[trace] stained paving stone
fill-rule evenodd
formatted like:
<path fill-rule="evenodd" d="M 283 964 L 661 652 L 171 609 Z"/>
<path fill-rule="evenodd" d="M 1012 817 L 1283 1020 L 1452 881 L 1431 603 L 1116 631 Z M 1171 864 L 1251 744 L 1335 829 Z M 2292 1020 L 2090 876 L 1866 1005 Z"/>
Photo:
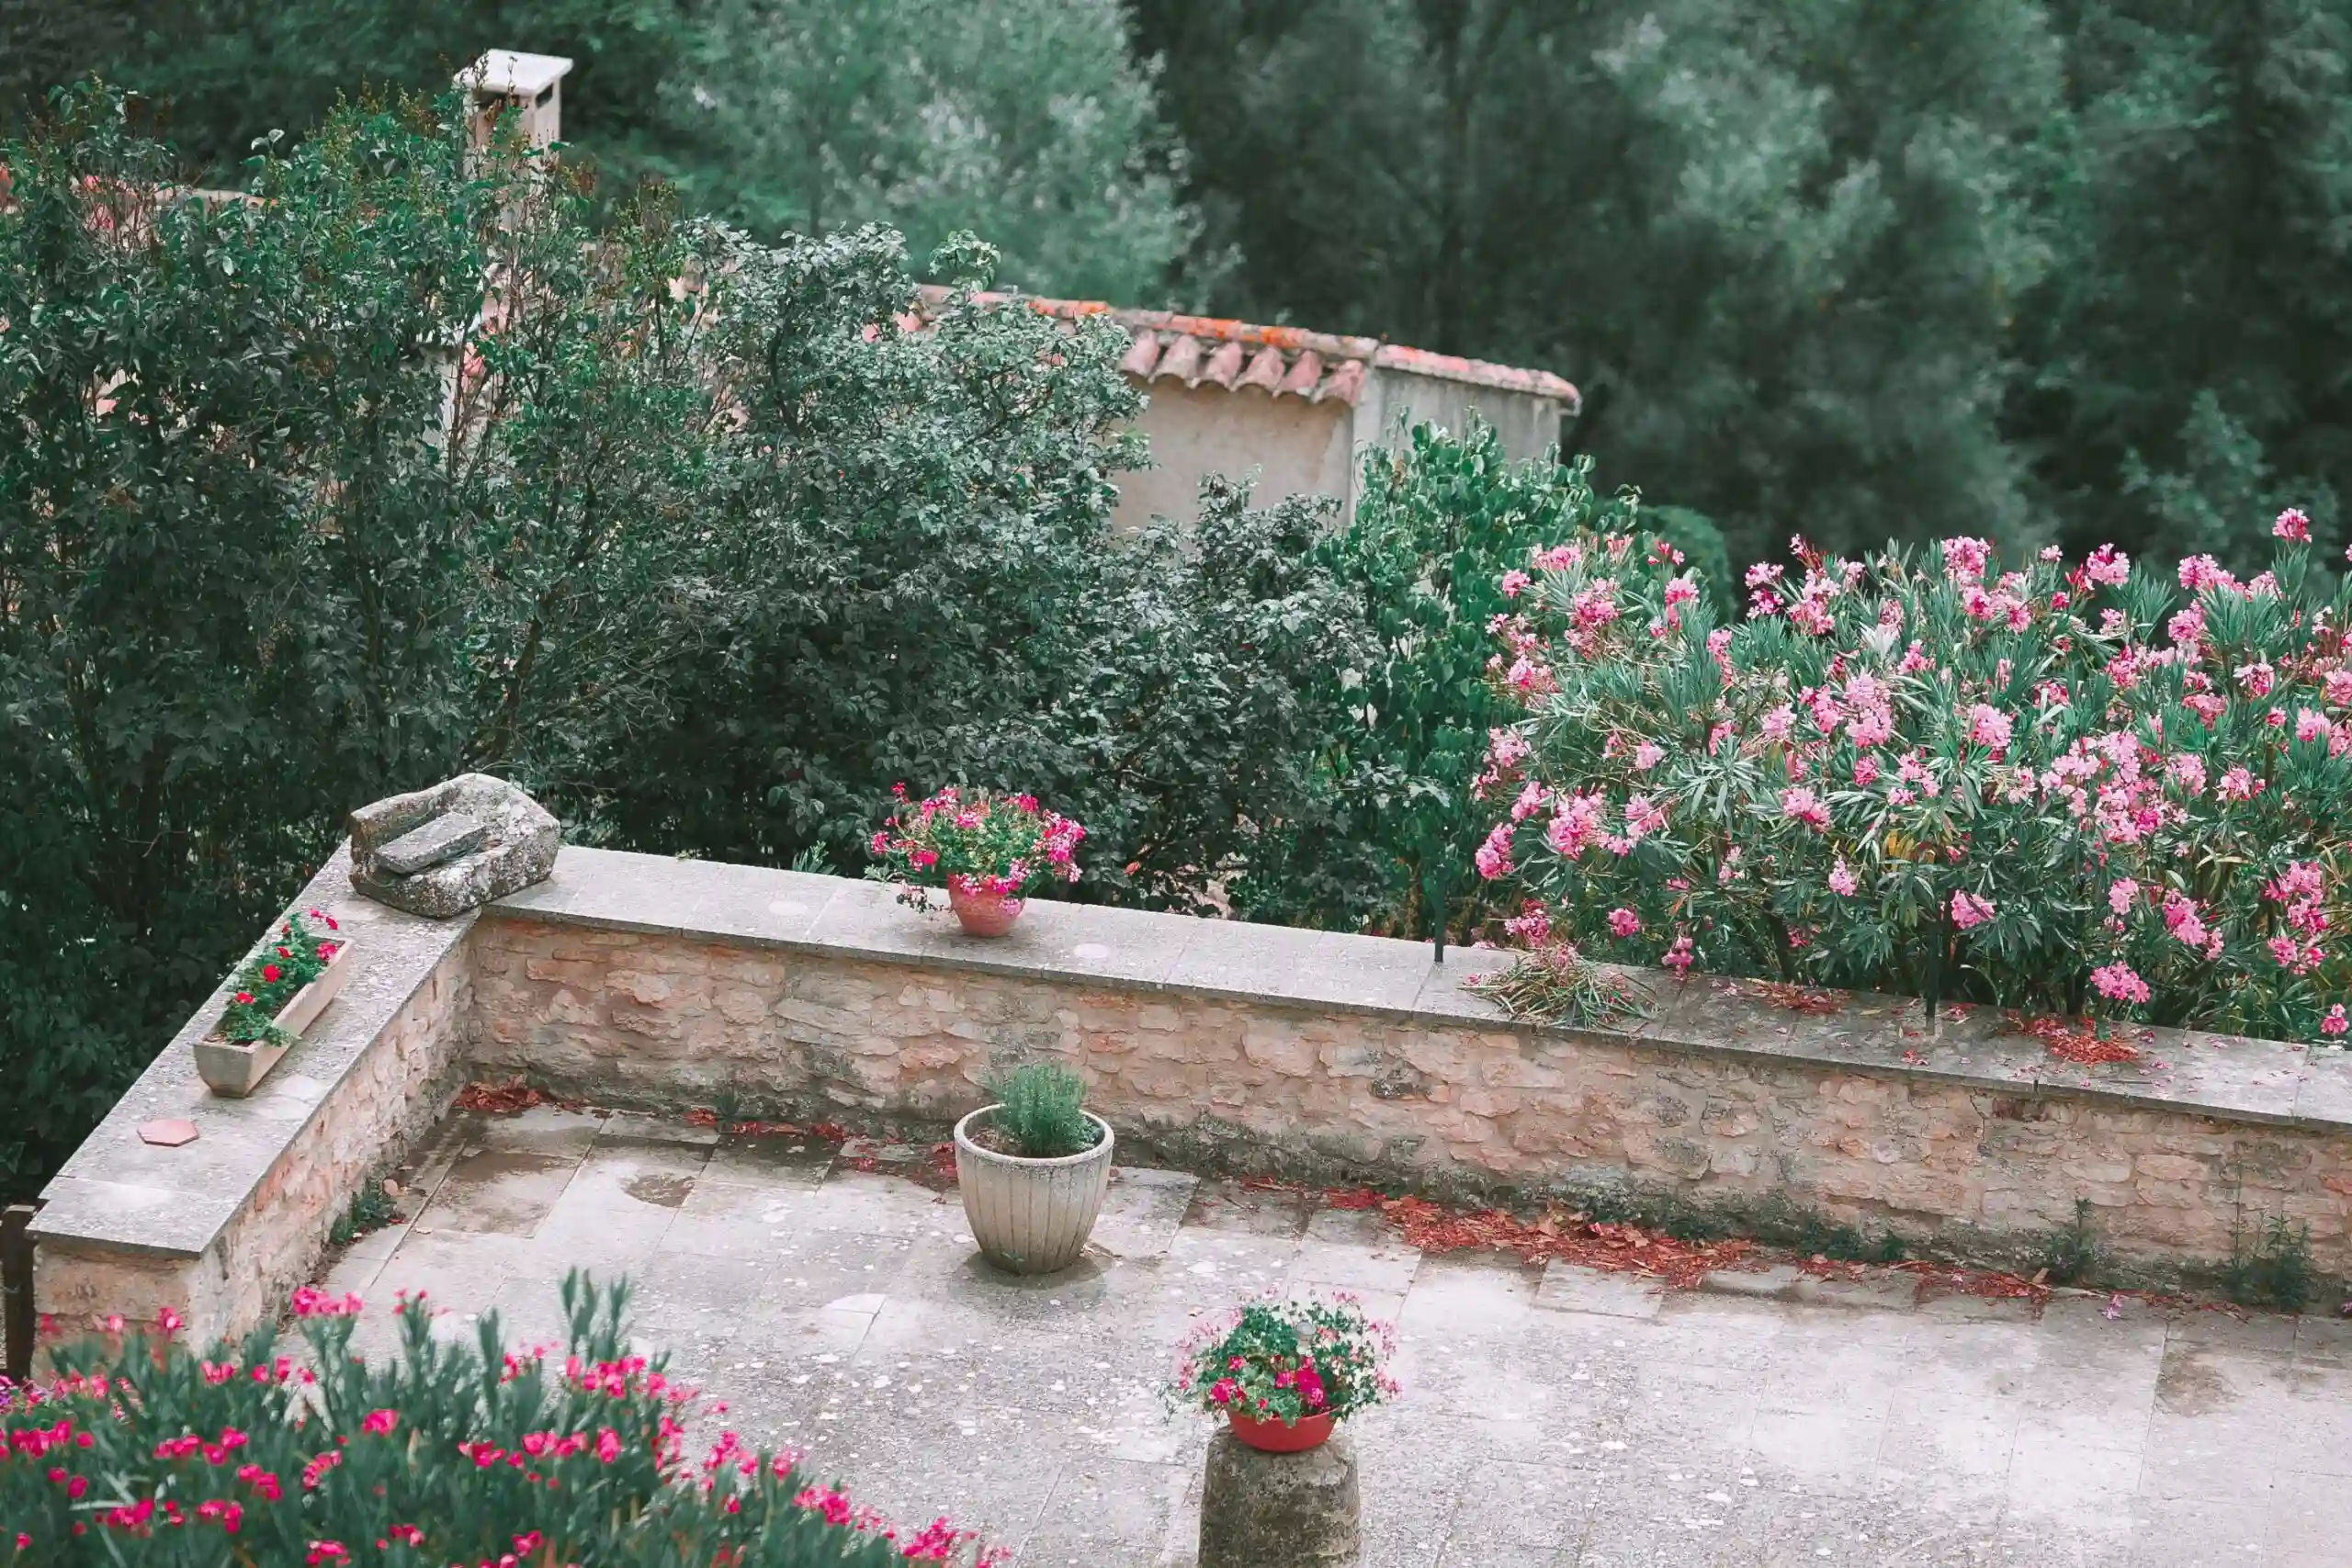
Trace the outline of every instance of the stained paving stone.
<path fill-rule="evenodd" d="M 1117 1173 L 1095 1243 L 1076 1269 L 1043 1280 L 1004 1276 L 975 1255 L 956 1198 L 896 1176 L 837 1168 L 833 1145 L 792 1135 L 741 1137 L 650 1118 L 537 1111 L 513 1119 L 454 1118 L 404 1177 L 403 1222 L 347 1249 L 326 1278 L 386 1305 L 397 1288 L 429 1291 L 437 1337 L 467 1336 L 492 1310 L 522 1338 L 560 1327 L 555 1284 L 573 1266 L 631 1277 L 635 1338 L 729 1404 L 725 1419 L 752 1441 L 806 1449 L 810 1471 L 910 1523 L 944 1514 L 1012 1550 L 1018 1568 L 1191 1568 L 1207 1426 L 1158 1403 L 1177 1340 L 1215 1311 L 1254 1293 L 1359 1290 L 1370 1309 L 1398 1323 L 1405 1399 L 1359 1420 L 1366 1568 L 2341 1568 L 2352 1509 L 2352 1333 L 2332 1321 L 2170 1313 L 2094 1296 L 2055 1297 L 2038 1315 L 1963 1297 L 1863 1313 L 1806 1301 L 1656 1290 L 1654 1282 L 1497 1256 L 1419 1257 L 1370 1213 L 1316 1208 L 1295 1194 L 1137 1168 Z M 392 1351 L 390 1314 L 368 1314 L 354 1345 L 370 1356 Z"/>

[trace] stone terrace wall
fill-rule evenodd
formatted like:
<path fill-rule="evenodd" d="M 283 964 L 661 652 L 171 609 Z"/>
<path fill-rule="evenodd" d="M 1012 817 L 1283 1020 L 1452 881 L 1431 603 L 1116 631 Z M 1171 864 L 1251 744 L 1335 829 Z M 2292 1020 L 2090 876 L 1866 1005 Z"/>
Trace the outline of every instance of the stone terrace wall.
<path fill-rule="evenodd" d="M 547 882 L 455 921 L 421 920 L 356 897 L 339 854 L 298 901 L 329 908 L 361 945 L 347 988 L 249 1100 L 208 1095 L 187 1047 L 216 1022 L 225 989 L 201 1008 L 51 1182 L 37 1222 L 36 1305 L 62 1320 L 176 1307 L 200 1338 L 250 1328 L 317 1268 L 336 1214 L 443 1113 L 461 1077 L 514 1075 L 613 1103 L 682 1108 L 734 1097 L 749 1109 L 936 1122 L 978 1106 L 989 1072 L 1038 1058 L 1066 1061 L 1089 1079 L 1092 1103 L 1148 1156 L 1329 1179 L 1386 1178 L 1433 1190 L 1625 1189 L 1709 1206 L 1788 1205 L 1984 1249 L 2038 1238 L 2087 1200 L 2112 1250 L 2164 1268 L 2225 1258 L 2241 1231 L 2273 1214 L 2307 1226 L 2317 1267 L 2352 1274 L 2352 1053 L 2158 1031 L 2142 1066 L 2068 1066 L 1983 1012 L 1929 1033 L 1916 1005 L 1860 995 L 1828 1018 L 1794 1013 L 1728 983 L 1662 984 L 1650 1019 L 1624 1032 L 1519 1026 L 1460 987 L 1500 956 L 1456 951 L 1442 968 L 1417 943 L 1063 905 L 1035 904 L 1010 938 L 973 942 L 868 883 L 570 847 Z M 159 1116 L 193 1120 L 200 1137 L 177 1149 L 142 1144 L 138 1125 Z"/>
<path fill-rule="evenodd" d="M 702 1105 L 730 1090 L 746 1105 L 942 1120 L 977 1106 L 987 1073 L 1030 1059 L 1060 1059 L 1085 1074 L 1094 1108 L 1149 1145 L 1259 1169 L 1396 1175 L 1425 1187 L 1625 1185 L 1711 1204 L 1771 1201 L 1984 1247 L 2066 1224 L 2083 1197 L 2111 1247 L 2152 1260 L 2224 1258 L 2239 1228 L 2272 1213 L 2309 1225 L 2315 1263 L 2332 1273 L 2352 1269 L 2352 1078 L 2342 1053 L 2163 1031 L 2143 1067 L 2070 1067 L 1982 1012 L 1929 1035 L 1916 1004 L 1860 996 L 1834 1018 L 1797 1015 L 1721 982 L 1663 987 L 1656 1017 L 1632 1034 L 1516 1026 L 1458 986 L 1496 957 L 1456 951 L 1441 970 L 1419 944 L 1057 905 L 1035 905 L 1012 938 L 983 943 L 895 905 L 877 885 L 569 849 L 550 882 L 489 910 L 472 937 L 476 1065 L 610 1100 Z"/>
<path fill-rule="evenodd" d="M 364 900 L 349 888 L 347 857 L 339 852 L 290 907 L 324 908 L 358 944 L 345 989 L 250 1098 L 231 1100 L 211 1095 L 196 1074 L 191 1044 L 215 1026 L 228 997 L 225 984 L 189 1021 L 50 1184 L 32 1229 L 36 1243 L 35 1303 L 40 1312 L 67 1327 L 109 1313 L 145 1322 L 165 1304 L 181 1313 L 194 1339 L 238 1334 L 268 1317 L 319 1266 L 332 1225 L 361 1187 L 439 1120 L 462 1077 L 471 1010 L 466 941 L 473 918 L 434 922 Z M 199 1137 L 180 1147 L 150 1146 L 139 1138 L 138 1126 L 154 1118 L 187 1118 Z"/>

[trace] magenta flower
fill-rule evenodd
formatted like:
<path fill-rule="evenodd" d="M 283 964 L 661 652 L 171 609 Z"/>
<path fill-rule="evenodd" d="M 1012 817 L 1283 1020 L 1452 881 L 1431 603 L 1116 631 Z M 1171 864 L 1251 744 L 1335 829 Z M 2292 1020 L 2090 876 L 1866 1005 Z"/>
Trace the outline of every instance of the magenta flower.
<path fill-rule="evenodd" d="M 1632 909 L 1621 906 L 1611 910 L 1607 918 L 1608 924 L 1613 934 L 1621 938 L 1632 937 L 1641 930 L 1640 919 Z"/>
<path fill-rule="evenodd" d="M 1832 891 L 1840 897 L 1850 897 L 1856 892 L 1859 885 L 1845 859 L 1841 856 L 1837 861 L 1827 877 L 1827 883 Z"/>
<path fill-rule="evenodd" d="M 1475 854 L 1474 859 L 1476 869 L 1481 877 L 1492 881 L 1510 874 L 1514 864 L 1511 855 L 1511 823 L 1499 823 L 1492 830 Z"/>
<path fill-rule="evenodd" d="M 2309 520 L 2301 509 L 2290 507 L 2278 513 L 2273 524 L 2272 532 L 2274 536 L 2293 542 L 2303 543 L 2310 540 Z"/>
<path fill-rule="evenodd" d="M 1971 930 L 1991 919 L 1996 912 L 1993 904 L 1985 898 L 1961 889 L 1953 894 L 1951 903 L 1951 913 L 1955 925 L 1962 931 Z"/>

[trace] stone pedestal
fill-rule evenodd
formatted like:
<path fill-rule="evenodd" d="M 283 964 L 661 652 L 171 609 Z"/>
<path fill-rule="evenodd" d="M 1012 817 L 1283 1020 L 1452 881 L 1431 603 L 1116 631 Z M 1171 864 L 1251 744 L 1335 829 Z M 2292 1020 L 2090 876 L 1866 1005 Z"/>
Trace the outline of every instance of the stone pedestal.
<path fill-rule="evenodd" d="M 1199 1538 L 1198 1568 L 1353 1568 L 1359 1559 L 1359 1494 L 1355 1457 L 1344 1429 L 1316 1449 L 1287 1455 L 1261 1452 L 1239 1442 L 1226 1429 L 1212 1438 L 1207 1456 Z"/>

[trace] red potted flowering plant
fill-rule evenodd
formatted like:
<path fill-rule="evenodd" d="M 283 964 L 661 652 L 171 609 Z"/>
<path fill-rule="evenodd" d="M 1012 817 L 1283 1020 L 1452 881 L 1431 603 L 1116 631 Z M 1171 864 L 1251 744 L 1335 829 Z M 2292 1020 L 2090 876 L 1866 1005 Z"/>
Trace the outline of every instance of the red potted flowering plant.
<path fill-rule="evenodd" d="M 1249 1303 L 1205 1321 L 1185 1337 L 1175 1380 L 1165 1392 L 1171 1404 L 1224 1415 L 1237 1440 L 1266 1452 L 1300 1452 L 1327 1441 L 1337 1422 L 1397 1395 L 1400 1388 L 1383 1365 L 1395 1348 L 1392 1328 L 1367 1320 L 1352 1296 L 1342 1293 L 1330 1299 L 1275 1300 Z"/>
<path fill-rule="evenodd" d="M 903 784 L 892 789 L 901 804 L 873 836 L 869 848 L 879 863 L 869 874 L 899 886 L 901 901 L 917 908 L 930 908 L 922 889 L 942 886 L 966 934 L 983 937 L 1004 936 L 1023 909 L 1026 890 L 1048 875 L 1074 882 L 1079 874 L 1074 850 L 1085 832 L 1078 822 L 1042 808 L 1034 795 L 960 791 L 952 785 L 910 807 Z"/>
<path fill-rule="evenodd" d="M 218 1027 L 195 1045 L 198 1071 L 213 1092 L 234 1098 L 249 1094 L 339 992 L 348 974 L 351 945 L 332 916 L 313 908 L 302 914 L 289 913 L 234 972 L 230 984 L 230 997 Z"/>

